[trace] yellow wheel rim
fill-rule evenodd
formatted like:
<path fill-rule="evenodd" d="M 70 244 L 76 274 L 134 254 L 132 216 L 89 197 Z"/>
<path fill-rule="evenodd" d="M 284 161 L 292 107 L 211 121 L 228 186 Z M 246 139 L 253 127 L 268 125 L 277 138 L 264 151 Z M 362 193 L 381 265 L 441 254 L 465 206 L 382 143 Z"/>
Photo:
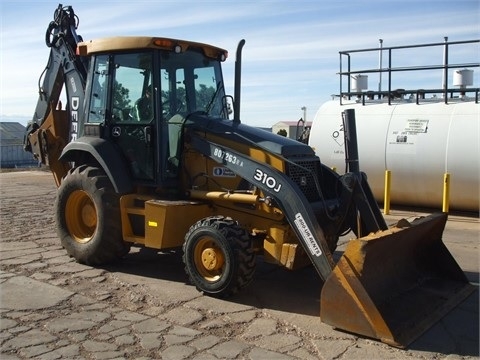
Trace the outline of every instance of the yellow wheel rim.
<path fill-rule="evenodd" d="M 66 224 L 70 234 L 74 240 L 80 243 L 85 243 L 91 240 L 96 230 L 98 220 L 95 205 L 90 196 L 84 190 L 76 190 L 68 198 L 65 209 L 65 214 Z"/>
<path fill-rule="evenodd" d="M 201 238 L 196 245 L 194 252 L 194 262 L 197 270 L 204 279 L 211 282 L 216 281 L 221 277 L 224 271 L 225 259 L 224 254 L 222 250 L 215 241 L 210 238 Z"/>

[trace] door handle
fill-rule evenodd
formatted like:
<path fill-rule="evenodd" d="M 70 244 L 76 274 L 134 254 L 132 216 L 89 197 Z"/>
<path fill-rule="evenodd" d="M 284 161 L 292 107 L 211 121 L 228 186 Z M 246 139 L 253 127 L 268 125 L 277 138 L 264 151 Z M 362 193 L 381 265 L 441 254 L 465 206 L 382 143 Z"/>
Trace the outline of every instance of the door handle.
<path fill-rule="evenodd" d="M 145 141 L 147 145 L 151 145 L 151 128 L 150 126 L 146 126 L 145 128 L 144 126 Z"/>

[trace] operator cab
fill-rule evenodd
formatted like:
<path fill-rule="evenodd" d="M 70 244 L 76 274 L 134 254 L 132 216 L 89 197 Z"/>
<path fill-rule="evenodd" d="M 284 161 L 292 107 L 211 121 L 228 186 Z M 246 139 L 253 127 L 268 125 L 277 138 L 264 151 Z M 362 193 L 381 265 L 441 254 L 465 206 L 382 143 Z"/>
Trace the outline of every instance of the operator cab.
<path fill-rule="evenodd" d="M 180 161 L 180 141 L 182 126 L 189 114 L 201 113 L 218 118 L 228 118 L 228 109 L 226 101 L 220 62 L 226 58 L 226 51 L 203 44 L 180 42 L 176 40 L 149 38 L 138 38 L 147 43 L 143 47 L 126 37 L 125 44 L 117 39 L 117 51 L 92 53 L 90 64 L 91 87 L 87 86 L 86 126 L 96 124 L 104 129 L 98 133 L 114 142 L 120 149 L 127 160 L 133 177 L 139 184 L 153 186 L 175 184 L 178 176 L 178 168 Z"/>

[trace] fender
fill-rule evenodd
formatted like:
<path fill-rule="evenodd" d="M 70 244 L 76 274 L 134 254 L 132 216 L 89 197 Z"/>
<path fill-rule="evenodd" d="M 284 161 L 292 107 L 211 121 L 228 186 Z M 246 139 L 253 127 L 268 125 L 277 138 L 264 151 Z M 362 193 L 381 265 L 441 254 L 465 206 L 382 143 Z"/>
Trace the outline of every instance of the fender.
<path fill-rule="evenodd" d="M 109 178 L 116 192 L 120 194 L 131 193 L 133 190 L 133 185 L 130 176 L 129 169 L 125 166 L 125 161 L 122 156 L 112 143 L 97 137 L 93 137 L 83 136 L 67 144 L 63 150 L 59 158 L 60 160 L 68 162 L 74 162 L 79 160 L 83 154 L 88 153 L 98 162 Z"/>

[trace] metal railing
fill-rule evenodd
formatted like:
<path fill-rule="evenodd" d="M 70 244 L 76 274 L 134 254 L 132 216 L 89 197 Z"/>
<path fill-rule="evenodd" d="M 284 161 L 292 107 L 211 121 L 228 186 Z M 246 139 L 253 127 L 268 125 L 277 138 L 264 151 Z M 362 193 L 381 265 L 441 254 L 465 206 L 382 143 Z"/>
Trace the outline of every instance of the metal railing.
<path fill-rule="evenodd" d="M 340 69 L 339 73 L 340 83 L 340 104 L 343 98 L 352 99 L 350 98 L 355 97 L 365 105 L 366 100 L 381 99 L 388 99 L 389 106 L 393 99 L 409 95 L 415 98 L 417 105 L 428 94 L 442 94 L 445 104 L 456 94 L 474 93 L 475 102 L 478 103 L 479 99 L 479 87 L 448 88 L 448 75 L 450 69 L 471 68 L 480 67 L 480 62 L 473 62 L 449 64 L 449 54 L 453 46 L 468 44 L 479 44 L 480 40 L 473 40 L 449 42 L 446 36 L 445 41 L 440 43 L 435 43 L 389 47 L 382 47 L 383 42 L 380 38 L 380 47 L 354 50 L 340 51 Z M 443 84 L 442 88 L 427 89 L 392 89 L 392 78 L 394 73 L 412 71 L 425 71 L 427 70 L 443 70 Z M 433 47 L 441 47 L 444 49 L 443 54 L 443 64 L 394 67 L 392 65 L 392 59 L 395 51 L 407 49 Z M 358 91 L 352 91 L 351 84 L 352 75 L 365 75 L 363 74 L 378 73 L 380 78 L 378 90 Z M 356 70 L 352 70 L 352 54 L 359 53 L 366 53 L 369 52 L 379 52 L 380 63 L 378 68 Z M 383 73 L 387 74 L 388 89 L 384 91 L 381 90 L 382 78 Z M 387 55 L 388 66 L 383 68 L 382 61 L 385 52 Z M 344 77 L 347 77 L 347 90 L 343 92 Z M 346 58 L 346 71 L 343 70 L 345 56 Z"/>

